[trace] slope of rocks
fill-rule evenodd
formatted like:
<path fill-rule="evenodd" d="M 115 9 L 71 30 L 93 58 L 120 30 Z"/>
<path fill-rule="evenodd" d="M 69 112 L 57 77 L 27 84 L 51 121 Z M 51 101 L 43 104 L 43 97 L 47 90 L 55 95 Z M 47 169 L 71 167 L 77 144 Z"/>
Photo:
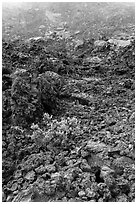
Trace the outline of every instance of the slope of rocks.
<path fill-rule="evenodd" d="M 108 40 L 96 41 L 85 49 L 78 53 L 75 49 L 71 60 L 70 55 L 65 56 L 60 52 L 58 56 L 58 48 L 53 42 L 54 51 L 40 40 L 31 42 L 10 44 L 3 42 L 3 140 L 2 144 L 3 158 L 3 201 L 10 202 L 47 202 L 51 201 L 76 202 L 84 202 L 88 201 L 95 202 L 135 202 L 135 134 L 134 130 L 135 110 L 135 81 L 134 77 L 135 67 L 135 50 L 134 39 L 130 39 L 130 43 L 122 46 Z"/>

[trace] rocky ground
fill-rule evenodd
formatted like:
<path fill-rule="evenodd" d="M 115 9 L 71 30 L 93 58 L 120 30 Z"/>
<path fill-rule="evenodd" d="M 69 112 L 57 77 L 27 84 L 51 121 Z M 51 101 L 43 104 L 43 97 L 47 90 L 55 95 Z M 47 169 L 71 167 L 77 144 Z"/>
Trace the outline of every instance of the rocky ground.
<path fill-rule="evenodd" d="M 84 45 L 79 46 L 75 46 L 75 50 L 67 55 L 51 49 L 40 40 L 28 41 L 24 44 L 3 42 L 3 140 L 2 145 L 3 149 L 3 201 L 8 202 L 46 202 L 50 201 L 67 202 L 135 202 L 135 128 L 134 124 L 135 118 L 135 46 L 134 37 L 128 39 L 113 41 L 105 40 L 93 41 Z"/>

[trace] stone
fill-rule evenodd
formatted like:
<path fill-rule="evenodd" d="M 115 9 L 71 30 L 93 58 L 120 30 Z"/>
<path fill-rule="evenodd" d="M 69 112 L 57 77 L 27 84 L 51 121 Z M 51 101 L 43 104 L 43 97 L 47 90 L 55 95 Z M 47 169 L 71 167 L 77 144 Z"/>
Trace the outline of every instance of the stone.
<path fill-rule="evenodd" d="M 45 167 L 47 171 L 47 172 L 52 173 L 53 173 L 57 170 L 56 169 L 55 165 L 51 164 L 53 165 L 46 165 Z"/>
<path fill-rule="evenodd" d="M 45 28 L 45 25 L 41 25 L 40 24 L 39 29 L 41 29 Z"/>
<path fill-rule="evenodd" d="M 79 191 L 81 192 L 78 192 L 79 197 L 82 197 L 86 195 L 87 194 L 83 191 Z"/>
<path fill-rule="evenodd" d="M 130 45 L 131 45 L 131 41 L 129 40 L 118 40 L 118 42 L 117 42 L 119 47 L 125 48 L 126 47 Z"/>
<path fill-rule="evenodd" d="M 20 192 L 17 190 L 13 192 L 14 197 L 15 196 Z"/>
<path fill-rule="evenodd" d="M 33 170 L 29 172 L 25 175 L 25 179 L 31 182 L 32 181 L 35 179 L 35 172 Z"/>
<path fill-rule="evenodd" d="M 45 182 L 44 190 L 45 194 L 49 196 L 53 196 L 55 194 L 56 190 L 56 184 L 49 184 L 51 183 L 47 184 Z"/>
<path fill-rule="evenodd" d="M 68 202 L 67 197 L 64 197 L 62 200 L 62 202 L 67 202 L 67 200 Z"/>
<path fill-rule="evenodd" d="M 50 71 L 46 71 L 43 75 L 49 82 L 55 85 L 58 85 L 56 84 L 60 85 L 61 84 L 63 80 L 61 76 L 58 74 L 54 72 Z"/>
<path fill-rule="evenodd" d="M 6 196 L 4 192 L 2 190 L 2 202 L 5 202 L 6 200 Z"/>
<path fill-rule="evenodd" d="M 113 165 L 115 168 L 121 167 L 124 168 L 130 166 L 128 167 L 132 167 L 133 163 L 134 165 L 134 160 L 130 159 L 129 157 L 123 156 L 115 159 L 114 158 Z"/>
<path fill-rule="evenodd" d="M 116 201 L 117 202 L 128 202 L 128 197 L 124 194 L 117 196 Z"/>
<path fill-rule="evenodd" d="M 89 188 L 87 188 L 86 191 L 86 196 L 89 198 L 95 198 L 96 194 L 97 193 L 93 192 L 95 191 Z"/>
<path fill-rule="evenodd" d="M 28 38 L 30 39 L 26 40 L 26 43 L 30 43 L 31 42 L 40 40 L 44 40 L 44 38 L 40 36 L 36 37 Z"/>
<path fill-rule="evenodd" d="M 107 42 L 103 40 L 98 40 L 94 42 L 94 45 L 95 47 L 104 48 L 107 46 Z"/>
<path fill-rule="evenodd" d="M 129 40 L 121 40 L 113 39 L 109 39 L 108 41 L 111 45 L 115 45 L 115 46 L 124 48 L 130 45 L 131 45 L 131 41 Z"/>
<path fill-rule="evenodd" d="M 102 177 L 102 178 L 114 173 L 114 170 L 109 167 L 104 165 L 104 166 L 101 167 L 101 170 L 100 177 Z"/>
<path fill-rule="evenodd" d="M 50 173 L 45 173 L 40 176 L 45 180 L 47 180 L 51 178 Z"/>
<path fill-rule="evenodd" d="M 92 199 L 90 200 L 88 201 L 90 202 L 95 202 L 97 201 Z"/>
<path fill-rule="evenodd" d="M 109 175 L 104 176 L 103 178 L 106 185 L 110 188 L 115 188 L 115 182 L 116 184 L 114 177 L 113 176 L 109 174 Z"/>
<path fill-rule="evenodd" d="M 100 157 L 95 153 L 91 153 L 90 155 L 91 156 L 87 158 L 87 161 L 91 168 L 91 172 L 94 173 L 98 171 L 103 164 L 103 159 Z"/>
<path fill-rule="evenodd" d="M 14 183 L 13 183 L 12 187 L 9 189 L 12 191 L 16 191 L 18 187 L 18 183 L 16 182 Z"/>
<path fill-rule="evenodd" d="M 130 185 L 128 180 L 122 180 L 119 184 L 118 182 L 118 186 L 121 188 L 121 192 L 126 194 L 127 195 L 130 191 Z"/>
<path fill-rule="evenodd" d="M 99 197 L 98 202 L 104 202 L 103 199 L 104 198 L 100 198 Z"/>
<path fill-rule="evenodd" d="M 6 201 L 7 202 L 12 202 L 13 198 L 13 195 L 8 195 Z"/>
<path fill-rule="evenodd" d="M 108 156 L 110 156 L 110 157 L 115 155 L 119 155 L 120 153 L 120 149 L 116 147 L 114 148 L 110 148 L 108 151 Z"/>
<path fill-rule="evenodd" d="M 83 77 L 85 78 L 81 78 L 88 83 L 95 82 L 97 82 L 101 80 L 101 78 L 97 77 L 99 78 L 93 77 Z"/>
<path fill-rule="evenodd" d="M 22 175 L 22 171 L 21 170 L 17 170 L 15 173 L 14 178 L 20 178 Z"/>
<path fill-rule="evenodd" d="M 57 180 L 61 177 L 61 174 L 58 172 L 54 173 L 51 174 L 51 179 L 56 179 L 54 180 L 58 179 Z"/>
<path fill-rule="evenodd" d="M 41 174 L 43 174 L 48 170 L 42 165 L 40 166 L 35 169 L 36 173 Z"/>
<path fill-rule="evenodd" d="M 49 184 L 49 181 L 47 179 L 45 182 L 45 179 L 41 177 L 38 177 L 36 181 L 35 180 L 35 184 L 40 190 L 41 188 L 43 193 L 44 191 L 44 189 L 45 185 Z"/>
<path fill-rule="evenodd" d="M 31 191 L 27 189 L 28 190 L 24 190 L 22 191 L 18 194 L 16 195 L 18 196 L 15 196 L 12 202 L 31 202 L 32 201 L 31 196 L 32 198 L 32 191 Z"/>
<path fill-rule="evenodd" d="M 100 64 L 102 61 L 102 59 L 97 56 L 93 56 L 95 57 L 90 57 L 86 58 L 84 62 L 87 63 L 96 64 Z"/>
<path fill-rule="evenodd" d="M 107 149 L 108 149 L 108 148 L 105 143 L 99 142 L 100 141 L 94 142 L 93 140 L 89 140 L 85 148 L 87 150 L 92 151 L 90 152 L 94 152 L 98 153 L 96 152 L 101 152 Z"/>
<path fill-rule="evenodd" d="M 71 97 L 73 100 L 77 100 L 80 104 L 85 105 L 89 105 L 93 100 L 93 96 L 91 95 L 89 95 L 85 93 L 72 93 Z"/>
<path fill-rule="evenodd" d="M 91 170 L 91 168 L 89 164 L 88 164 L 86 159 L 83 159 L 81 163 L 80 167 L 82 170 L 82 171 L 86 172 L 90 172 Z"/>
<path fill-rule="evenodd" d="M 11 93 L 11 100 L 12 118 L 14 122 L 15 125 L 19 125 L 25 127 L 31 124 L 35 121 L 35 119 L 41 118 L 43 114 L 43 112 L 47 112 L 51 114 L 52 111 L 56 111 L 58 106 L 59 106 L 59 97 L 58 99 L 63 82 L 62 77 L 56 73 L 51 71 L 45 71 L 47 72 L 41 74 L 37 74 L 34 70 L 30 70 L 30 72 L 27 71 L 29 70 L 21 69 L 16 69 L 12 77 L 13 83 L 12 82 Z M 31 82 L 30 80 L 31 77 Z"/>
<path fill-rule="evenodd" d="M 89 154 L 89 152 L 87 151 L 81 150 L 81 157 L 84 158 L 88 156 Z"/>
<path fill-rule="evenodd" d="M 79 49 L 80 47 L 84 45 L 84 44 L 83 40 L 79 40 L 75 41 L 76 45 L 75 44 L 75 49 Z"/>

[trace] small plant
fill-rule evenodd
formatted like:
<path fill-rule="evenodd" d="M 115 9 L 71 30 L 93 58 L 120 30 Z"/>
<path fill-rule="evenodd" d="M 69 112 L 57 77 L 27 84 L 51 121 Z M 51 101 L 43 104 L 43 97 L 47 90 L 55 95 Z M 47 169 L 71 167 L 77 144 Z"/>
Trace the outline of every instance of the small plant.
<path fill-rule="evenodd" d="M 77 137 L 83 133 L 83 129 L 80 126 L 80 121 L 75 117 L 71 117 L 73 118 L 67 117 L 69 118 L 62 117 L 60 121 L 56 119 L 52 119 L 52 116 L 48 115 L 50 114 L 45 113 L 43 117 L 44 128 L 42 129 L 36 124 L 32 124 L 31 129 L 33 129 L 32 139 L 34 140 L 36 144 L 40 147 L 44 146 L 45 147 L 49 144 L 55 146 L 59 146 L 63 148 L 64 148 L 69 145 L 68 144 L 73 142 L 75 139 L 75 137 Z"/>

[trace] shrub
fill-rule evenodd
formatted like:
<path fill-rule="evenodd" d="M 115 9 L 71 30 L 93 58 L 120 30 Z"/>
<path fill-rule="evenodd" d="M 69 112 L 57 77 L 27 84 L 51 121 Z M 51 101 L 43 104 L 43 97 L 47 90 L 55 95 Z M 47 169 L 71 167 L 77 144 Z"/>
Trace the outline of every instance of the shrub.
<path fill-rule="evenodd" d="M 62 84 L 61 79 L 58 74 L 50 72 L 46 72 L 43 74 L 39 75 L 36 73 L 31 73 L 31 71 L 23 69 L 17 69 L 15 73 L 13 74 L 12 75 L 13 80 L 11 92 L 12 102 L 12 114 L 13 120 L 15 125 L 27 126 L 35 121 L 37 122 L 39 118 L 43 115 L 43 112 L 47 112 L 52 113 L 58 108 L 59 102 L 58 95 L 59 97 L 59 88 Z"/>
<path fill-rule="evenodd" d="M 62 117 L 60 121 L 56 119 L 52 119 L 52 116 L 49 116 L 49 114 L 45 113 L 43 119 L 44 128 L 43 129 L 41 128 L 37 125 L 32 124 L 31 128 L 33 129 L 32 139 L 35 141 L 38 147 L 42 147 L 47 148 L 48 145 L 52 146 L 52 148 L 56 147 L 56 149 L 61 148 L 61 149 L 72 148 L 75 140 L 77 138 L 82 134 L 83 134 L 83 130 L 80 125 L 80 121 L 75 117 L 70 118 L 69 116 L 68 118 Z"/>

